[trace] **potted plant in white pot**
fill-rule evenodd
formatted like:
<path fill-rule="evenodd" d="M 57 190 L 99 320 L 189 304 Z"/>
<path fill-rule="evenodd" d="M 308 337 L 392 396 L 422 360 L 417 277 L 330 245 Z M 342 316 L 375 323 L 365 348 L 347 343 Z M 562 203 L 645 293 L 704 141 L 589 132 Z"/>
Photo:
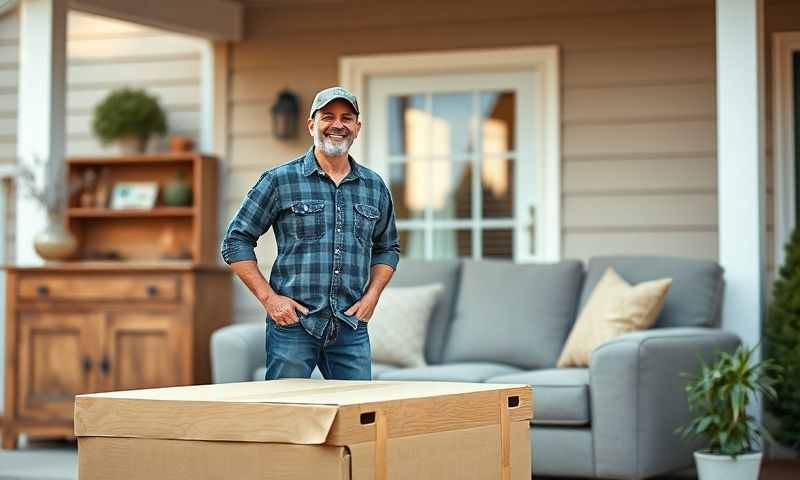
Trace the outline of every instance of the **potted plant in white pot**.
<path fill-rule="evenodd" d="M 167 130 L 167 123 L 166 116 L 158 101 L 157 97 L 149 95 L 142 89 L 129 88 L 125 87 L 112 91 L 95 107 L 92 126 L 95 134 L 104 146 L 115 142 L 122 154 L 142 153 L 146 150 L 149 139 L 154 134 L 164 135 Z"/>
<path fill-rule="evenodd" d="M 773 385 L 780 374 L 780 368 L 770 360 L 751 362 L 757 347 L 749 350 L 741 344 L 733 354 L 723 352 L 718 355 L 716 362 L 710 365 L 701 360 L 701 372 L 696 376 L 691 376 L 686 388 L 690 412 L 693 416 L 690 422 L 678 430 L 684 437 L 699 436 L 705 439 L 706 448 L 694 453 L 699 480 L 757 480 L 763 452 L 756 450 L 759 443 L 759 435 L 767 433 L 746 410 L 758 393 L 767 398 L 775 398 Z"/>

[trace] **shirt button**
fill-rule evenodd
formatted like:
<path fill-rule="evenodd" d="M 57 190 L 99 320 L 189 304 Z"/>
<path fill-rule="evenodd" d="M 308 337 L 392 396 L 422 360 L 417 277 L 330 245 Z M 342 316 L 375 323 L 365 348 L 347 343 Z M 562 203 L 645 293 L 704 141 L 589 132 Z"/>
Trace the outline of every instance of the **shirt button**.
<path fill-rule="evenodd" d="M 339 274 L 339 270 L 338 269 L 334 271 L 335 272 L 333 273 L 338 275 Z"/>
<path fill-rule="evenodd" d="M 341 228 L 337 228 L 337 232 L 341 232 Z"/>
<path fill-rule="evenodd" d="M 340 249 L 337 248 L 335 251 L 336 254 L 339 254 L 340 253 Z"/>

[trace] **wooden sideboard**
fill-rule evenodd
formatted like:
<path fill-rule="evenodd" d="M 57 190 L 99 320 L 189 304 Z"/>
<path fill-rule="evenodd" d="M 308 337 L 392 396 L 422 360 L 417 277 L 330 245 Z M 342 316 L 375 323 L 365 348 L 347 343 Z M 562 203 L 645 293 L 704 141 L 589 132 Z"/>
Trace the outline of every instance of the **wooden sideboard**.
<path fill-rule="evenodd" d="M 79 251 L 76 259 L 34 266 L 6 265 L 5 390 L 2 448 L 15 448 L 20 432 L 32 437 L 72 437 L 74 396 L 82 393 L 210 383 L 209 339 L 212 332 L 232 321 L 232 277 L 230 269 L 218 260 L 216 213 L 216 159 L 193 153 L 174 154 L 68 159 L 66 175 L 81 175 L 89 168 L 105 168 L 110 182 L 154 181 L 163 186 L 180 170 L 188 171 L 194 192 L 192 206 L 172 207 L 159 202 L 151 209 L 114 210 L 105 205 L 81 205 L 78 198 L 71 198 L 64 223 L 79 239 Z M 185 259 L 174 259 L 163 249 L 165 233 L 183 248 Z M 93 254 L 112 250 L 121 257 L 115 260 L 94 260 Z"/>
<path fill-rule="evenodd" d="M 6 327 L 5 416 L 3 424 L 3 448 L 15 448 L 18 432 L 34 436 L 72 436 L 73 400 L 76 394 L 167 386 L 210 383 L 209 337 L 213 331 L 229 323 L 231 312 L 231 275 L 225 268 L 153 265 L 124 266 L 98 263 L 79 266 L 7 267 L 6 294 Z"/>

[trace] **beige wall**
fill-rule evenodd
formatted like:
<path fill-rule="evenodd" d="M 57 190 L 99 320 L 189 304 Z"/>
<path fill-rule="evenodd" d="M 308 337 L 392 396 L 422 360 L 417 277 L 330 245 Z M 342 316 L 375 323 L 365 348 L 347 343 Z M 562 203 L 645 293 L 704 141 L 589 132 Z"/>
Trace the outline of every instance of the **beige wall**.
<path fill-rule="evenodd" d="M 19 24 L 18 16 L 12 13 L 0 18 L 0 164 L 9 165 L 16 163 L 17 77 Z M 14 182 L 9 181 L 5 201 L 7 206 L 5 219 L 0 220 L 6 222 L 5 236 L 6 252 L 14 252 L 14 232 L 13 225 L 15 220 L 14 209 L 15 199 Z M 4 257 L 0 261 L 5 261 Z"/>
<path fill-rule="evenodd" d="M 765 37 L 765 91 L 767 100 L 765 104 L 766 118 L 766 130 L 765 135 L 767 147 L 766 164 L 766 179 L 769 214 L 767 218 L 767 239 L 768 243 L 767 268 L 767 281 L 771 289 L 771 280 L 776 270 L 774 263 L 774 244 L 773 227 L 774 223 L 772 194 L 774 185 L 773 149 L 773 120 L 772 95 L 773 73 L 772 43 L 774 34 L 778 32 L 785 32 L 800 31 L 800 3 L 795 0 L 765 0 L 765 19 L 764 23 Z"/>
<path fill-rule="evenodd" d="M 229 144 L 230 180 L 223 213 L 229 219 L 244 194 L 265 168 L 291 159 L 310 144 L 306 136 L 292 144 L 271 139 L 268 111 L 279 89 L 289 86 L 300 94 L 303 104 L 309 104 L 315 92 L 338 81 L 337 61 L 343 55 L 528 45 L 558 45 L 561 49 L 563 102 L 562 123 L 563 254 L 567 257 L 585 258 L 599 254 L 628 253 L 680 255 L 716 259 L 717 251 L 716 163 L 715 159 L 714 12 L 711 1 L 519 1 L 470 3 L 451 1 L 370 2 L 353 7 L 354 2 L 253 2 L 246 12 L 246 40 L 232 47 L 229 62 L 230 102 Z M 262 313 L 247 291 L 239 285 L 237 296 L 237 320 L 254 320 Z M 259 243 L 259 258 L 266 273 L 274 256 L 270 235 Z"/>
<path fill-rule="evenodd" d="M 200 124 L 200 103 L 201 54 L 204 42 L 200 39 L 124 22 L 71 11 L 68 18 L 67 131 L 67 155 L 98 154 L 106 151 L 94 138 L 91 132 L 91 117 L 94 106 L 113 88 L 128 86 L 143 88 L 159 97 L 168 117 L 169 134 L 182 133 L 198 139 Z M 166 144 L 164 139 L 153 144 L 150 148 L 161 148 Z"/>
<path fill-rule="evenodd" d="M 66 155 L 100 154 L 106 151 L 91 135 L 91 115 L 95 104 L 114 88 L 122 86 L 132 86 L 144 88 L 159 97 L 167 113 L 170 133 L 182 133 L 198 138 L 200 126 L 200 87 L 202 40 L 133 24 L 70 11 L 68 18 L 67 129 Z M 17 70 L 19 51 L 19 17 L 13 13 L 0 18 L 0 163 L 14 163 L 16 158 Z M 10 253 L 15 252 L 14 235 L 14 193 L 10 192 L 8 209 L 6 251 Z M 163 146 L 165 140 L 153 141 L 152 148 Z"/>

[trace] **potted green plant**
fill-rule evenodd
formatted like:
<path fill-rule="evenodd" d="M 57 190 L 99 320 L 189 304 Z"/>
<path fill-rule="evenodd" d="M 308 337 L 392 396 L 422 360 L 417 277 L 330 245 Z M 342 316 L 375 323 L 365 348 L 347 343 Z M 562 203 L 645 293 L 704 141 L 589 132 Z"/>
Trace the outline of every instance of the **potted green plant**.
<path fill-rule="evenodd" d="M 708 365 L 701 358 L 701 370 L 698 376 L 690 376 L 686 391 L 692 420 L 678 431 L 685 437 L 699 436 L 705 439 L 706 447 L 694 454 L 699 480 L 757 480 L 763 452 L 756 450 L 760 434 L 767 434 L 747 411 L 755 395 L 762 394 L 767 400 L 775 397 L 774 385 L 780 373 L 780 368 L 770 360 L 752 361 L 757 347 L 749 350 L 741 344 L 734 353 L 720 352 L 715 363 Z"/>
<path fill-rule="evenodd" d="M 93 125 L 93 131 L 104 146 L 116 142 L 122 154 L 140 153 L 145 151 L 148 142 L 152 134 L 164 135 L 167 130 L 166 116 L 159 103 L 157 97 L 149 95 L 142 89 L 129 88 L 125 87 L 111 91 L 94 109 Z"/>

